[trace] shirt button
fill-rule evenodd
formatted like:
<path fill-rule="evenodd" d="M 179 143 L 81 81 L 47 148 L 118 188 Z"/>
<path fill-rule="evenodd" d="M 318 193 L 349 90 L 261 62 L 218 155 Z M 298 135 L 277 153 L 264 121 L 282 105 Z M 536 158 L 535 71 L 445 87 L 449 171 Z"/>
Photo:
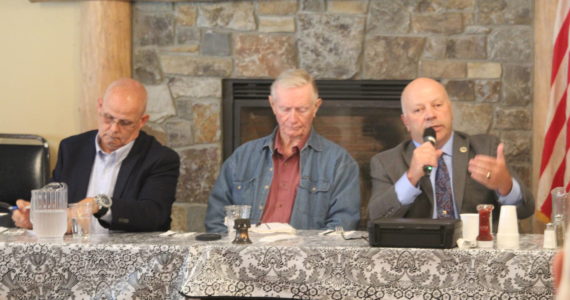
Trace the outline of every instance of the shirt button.
<path fill-rule="evenodd" d="M 316 187 L 312 187 L 312 189 L 311 189 L 313 192 L 316 191 Z"/>
<path fill-rule="evenodd" d="M 263 210 L 263 205 L 260 205 L 259 208 L 261 210 Z"/>
<path fill-rule="evenodd" d="M 241 189 L 241 185 L 238 185 L 237 188 L 239 191 Z"/>
<path fill-rule="evenodd" d="M 268 168 L 270 169 L 268 170 L 272 172 L 273 170 L 273 168 Z"/>
<path fill-rule="evenodd" d="M 270 187 L 267 185 L 266 184 L 264 188 L 267 189 Z"/>

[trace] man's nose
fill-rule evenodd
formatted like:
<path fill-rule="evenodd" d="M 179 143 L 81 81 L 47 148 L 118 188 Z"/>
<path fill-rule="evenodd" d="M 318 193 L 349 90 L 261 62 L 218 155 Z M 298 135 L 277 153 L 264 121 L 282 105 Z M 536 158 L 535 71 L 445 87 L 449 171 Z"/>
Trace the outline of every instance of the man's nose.
<path fill-rule="evenodd" d="M 433 108 L 427 107 L 425 110 L 424 115 L 424 119 L 426 120 L 430 120 L 434 119 L 436 115 L 435 114 L 435 110 Z"/>
<path fill-rule="evenodd" d="M 289 120 L 292 122 L 297 122 L 299 118 L 299 113 L 296 111 L 295 110 L 291 110 L 289 114 Z"/>
<path fill-rule="evenodd" d="M 118 122 L 119 121 L 113 120 L 110 125 L 110 127 L 111 131 L 115 132 L 120 130 L 120 126 Z"/>

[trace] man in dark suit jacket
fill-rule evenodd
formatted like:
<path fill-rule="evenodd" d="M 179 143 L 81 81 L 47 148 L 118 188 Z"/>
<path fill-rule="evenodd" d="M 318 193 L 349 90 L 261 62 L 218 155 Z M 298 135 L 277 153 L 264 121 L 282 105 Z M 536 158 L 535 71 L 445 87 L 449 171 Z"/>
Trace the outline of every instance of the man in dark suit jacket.
<path fill-rule="evenodd" d="M 443 86 L 436 81 L 426 78 L 418 78 L 410 83 L 402 92 L 402 120 L 412 138 L 391 149 L 375 155 L 371 161 L 372 195 L 368 206 L 370 220 L 393 217 L 416 218 L 441 218 L 442 214 L 452 218 L 458 218 L 460 213 L 476 213 L 477 204 L 495 204 L 495 221 L 498 221 L 499 206 L 507 204 L 516 205 L 518 218 L 530 217 L 534 211 L 534 201 L 530 192 L 517 178 L 512 176 L 504 157 L 503 146 L 496 137 L 488 135 L 469 135 L 452 130 L 452 118 L 451 103 Z M 448 211 L 438 210 L 436 195 L 434 191 L 436 171 L 441 157 L 444 161 L 450 174 L 453 207 Z M 435 145 L 423 141 L 423 131 L 431 126 L 437 135 Z M 426 176 L 424 166 L 432 166 L 436 168 L 430 175 Z"/>
<path fill-rule="evenodd" d="M 146 112 L 147 93 L 143 85 L 133 79 L 121 79 L 112 83 L 107 89 L 103 98 L 98 99 L 98 129 L 64 139 L 60 144 L 57 163 L 51 181 L 64 182 L 68 185 L 68 203 L 90 202 L 94 215 L 102 226 L 113 230 L 136 231 L 161 231 L 170 229 L 170 218 L 172 203 L 174 203 L 180 162 L 177 153 L 162 145 L 153 138 L 140 130 L 150 117 Z M 16 226 L 27 228 L 33 227 L 29 220 L 29 210 L 22 209 L 30 204 L 26 201 L 18 199 L 17 204 L 21 209 L 14 211 L 13 218 Z"/>

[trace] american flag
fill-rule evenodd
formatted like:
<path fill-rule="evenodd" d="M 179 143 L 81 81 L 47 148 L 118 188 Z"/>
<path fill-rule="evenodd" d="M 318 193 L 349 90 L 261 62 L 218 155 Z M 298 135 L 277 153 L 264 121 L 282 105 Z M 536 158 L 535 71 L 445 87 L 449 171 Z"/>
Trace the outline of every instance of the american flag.
<path fill-rule="evenodd" d="M 550 86 L 549 106 L 546 122 L 546 131 L 541 163 L 537 196 L 537 206 L 540 210 L 536 213 L 538 219 L 546 222 L 550 220 L 552 209 L 552 200 L 550 192 L 554 187 L 565 187 L 568 191 L 570 178 L 570 157 L 568 153 L 570 146 L 570 103 L 568 103 L 569 67 L 569 33 L 570 20 L 569 15 L 570 1 L 559 0 L 554 30 L 554 40 Z"/>

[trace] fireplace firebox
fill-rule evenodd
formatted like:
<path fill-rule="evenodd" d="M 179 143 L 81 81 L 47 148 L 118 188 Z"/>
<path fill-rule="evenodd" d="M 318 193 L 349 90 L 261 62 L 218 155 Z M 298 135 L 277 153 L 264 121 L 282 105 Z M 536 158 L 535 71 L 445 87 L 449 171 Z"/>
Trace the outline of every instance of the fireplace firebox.
<path fill-rule="evenodd" d="M 362 202 L 361 207 L 361 229 L 365 228 L 367 220 L 367 205 L 370 195 L 370 176 L 369 161 L 374 154 L 393 147 L 408 137 L 407 133 L 400 119 L 401 112 L 400 95 L 408 80 L 317 80 L 319 95 L 324 101 L 312 125 L 318 133 L 348 150 L 359 164 Z M 272 80 L 262 79 L 224 79 L 223 84 L 223 156 L 225 160 L 240 144 L 270 134 L 277 124 L 268 102 L 268 97 Z"/>

